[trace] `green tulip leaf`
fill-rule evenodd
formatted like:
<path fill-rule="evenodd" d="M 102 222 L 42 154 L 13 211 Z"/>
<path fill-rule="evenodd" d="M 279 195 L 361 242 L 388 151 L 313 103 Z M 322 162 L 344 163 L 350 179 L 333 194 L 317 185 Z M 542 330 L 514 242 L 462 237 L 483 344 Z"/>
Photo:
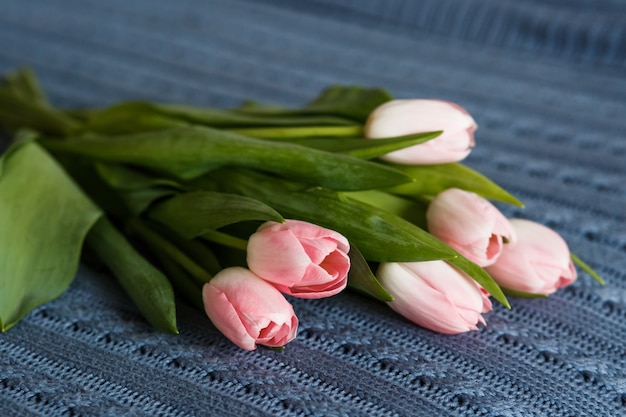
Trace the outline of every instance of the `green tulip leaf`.
<path fill-rule="evenodd" d="M 501 288 L 505 295 L 513 297 L 522 298 L 532 299 L 539 298 L 545 298 L 548 296 L 545 294 L 538 294 L 525 292 L 504 287 L 501 287 Z"/>
<path fill-rule="evenodd" d="M 367 191 L 345 192 L 340 195 L 353 199 L 378 207 L 396 215 L 422 228 L 427 229 L 426 212 L 428 207 L 427 203 L 417 201 L 398 195 L 391 194 L 380 190 L 365 190 Z"/>
<path fill-rule="evenodd" d="M 605 286 L 605 282 L 603 278 L 594 270 L 580 258 L 574 254 L 572 253 L 571 252 L 570 256 L 572 260 L 576 265 L 582 269 L 598 282 L 600 284 Z"/>
<path fill-rule="evenodd" d="M 234 110 L 224 110 L 176 104 L 151 104 L 152 108 L 164 116 L 176 118 L 194 124 L 217 128 L 271 127 L 298 126 L 336 126 L 353 125 L 354 121 L 340 116 L 308 114 L 304 112 L 287 110 L 283 111 L 270 111 L 254 112 Z"/>
<path fill-rule="evenodd" d="M 34 308 L 59 296 L 68 288 L 76 273 L 84 239 L 88 231 L 101 215 L 100 211 L 84 194 L 56 162 L 36 143 L 28 141 L 4 158 L 2 176 L 0 180 L 0 264 L 0 330 L 5 331 L 14 325 Z"/>
<path fill-rule="evenodd" d="M 510 309 L 510 305 L 503 291 L 500 287 L 486 271 L 482 268 L 460 255 L 452 259 L 448 259 L 447 262 L 462 270 L 471 277 L 499 302 L 506 307 Z"/>
<path fill-rule="evenodd" d="M 137 216 L 143 213 L 155 202 L 173 196 L 177 192 L 170 188 L 160 187 L 151 187 L 135 190 L 122 190 L 117 192 L 117 194 L 131 215 Z"/>
<path fill-rule="evenodd" d="M 365 88 L 358 86 L 347 86 L 337 85 L 326 89 L 315 99 L 304 108 L 305 111 L 326 114 L 336 114 L 347 117 L 352 118 L 361 122 L 365 122 L 373 110 L 385 102 L 392 100 L 392 96 L 385 90 L 378 88 Z"/>
<path fill-rule="evenodd" d="M 222 191 L 244 195 L 261 201 L 274 208 L 285 217 L 303 220 L 337 231 L 347 237 L 362 253 L 367 260 L 380 262 L 405 261 L 420 261 L 453 258 L 457 256 L 456 252 L 419 227 L 387 211 L 353 199 L 343 197 L 339 194 L 328 190 L 306 187 L 269 177 L 263 174 L 242 169 L 234 170 L 223 169 L 189 184 L 200 188 L 207 187 L 218 187 Z"/>
<path fill-rule="evenodd" d="M 49 104 L 47 99 L 33 71 L 28 68 L 23 68 L 16 71 L 12 72 L 6 74 L 0 88 L 4 87 L 21 97 L 43 106 L 48 106 Z"/>
<path fill-rule="evenodd" d="M 351 244 L 349 255 L 351 263 L 349 273 L 348 286 L 352 289 L 380 301 L 386 302 L 390 302 L 394 300 L 392 295 L 387 292 L 382 286 L 371 270 L 366 260 L 357 248 Z"/>
<path fill-rule="evenodd" d="M 161 332 L 178 333 L 176 323 L 175 296 L 171 285 L 166 276 L 139 254 L 127 240 L 106 218 L 102 218 L 94 225 L 87 238 L 87 244 L 113 273 L 128 295 L 150 324 Z"/>
<path fill-rule="evenodd" d="M 76 121 L 62 112 L 50 106 L 41 91 L 33 74 L 26 70 L 11 74 L 0 84 L 0 127 L 7 130 L 14 131 L 24 128 L 31 129 L 53 135 L 64 135 L 76 129 L 78 125 Z"/>
<path fill-rule="evenodd" d="M 393 164 L 388 164 L 414 178 L 414 182 L 400 185 L 389 189 L 390 192 L 412 197 L 433 196 L 449 188 L 457 188 L 476 193 L 486 198 L 523 207 L 523 203 L 505 190 L 480 173 L 468 167 L 458 163 L 433 165 L 412 166 Z"/>
<path fill-rule="evenodd" d="M 425 142 L 439 136 L 441 132 L 426 132 L 398 137 L 370 140 L 363 138 L 342 137 L 334 138 L 317 137 L 289 139 L 289 142 L 298 145 L 317 149 L 329 152 L 338 152 L 363 159 L 372 159 L 387 153 Z"/>
<path fill-rule="evenodd" d="M 83 125 L 80 129 L 84 132 L 92 132 L 102 134 L 121 134 L 136 133 L 174 128 L 189 125 L 189 122 L 173 116 L 169 116 L 160 112 L 152 103 L 127 101 L 112 106 L 104 109 L 90 112 L 86 117 Z"/>
<path fill-rule="evenodd" d="M 336 85 L 323 90 L 319 96 L 303 107 L 293 109 L 258 105 L 249 103 L 236 110 L 241 113 L 248 115 L 293 118 L 304 115 L 333 115 L 338 117 L 351 119 L 360 123 L 364 123 L 375 108 L 392 99 L 391 95 L 385 90 L 378 88 L 366 88 L 359 86 L 352 86 Z"/>
<path fill-rule="evenodd" d="M 338 190 L 354 190 L 387 187 L 411 181 L 409 177 L 393 168 L 345 155 L 326 152 L 291 144 L 251 138 L 219 130 L 199 127 L 190 127 L 140 134 L 109 137 L 93 137 L 41 142 L 54 151 L 86 156 L 103 161 L 132 164 L 164 172 L 185 179 L 194 178 L 210 170 L 225 165 L 234 165 L 256 168 L 281 175 L 291 179 Z"/>
<path fill-rule="evenodd" d="M 282 216 L 272 208 L 252 198 L 238 195 L 206 191 L 197 191 L 188 193 L 180 194 L 156 205 L 148 213 L 148 217 L 165 225 L 189 239 L 200 236 L 215 229 L 238 222 L 254 220 L 284 222 Z"/>
<path fill-rule="evenodd" d="M 4 162 L 11 154 L 24 145 L 37 139 L 38 135 L 37 133 L 29 130 L 19 130 L 16 134 L 13 140 L 0 156 L 0 177 L 2 176 L 3 170 Z"/>
<path fill-rule="evenodd" d="M 179 190 L 183 187 L 177 182 L 168 178 L 157 177 L 142 173 L 132 168 L 117 164 L 97 163 L 95 165 L 96 170 L 100 176 L 107 184 L 115 189 L 122 190 L 136 190 L 154 187 L 170 187 Z"/>
<path fill-rule="evenodd" d="M 282 129 L 301 126 L 341 126 L 354 124 L 352 120 L 329 116 L 304 116 L 288 117 L 269 115 L 246 115 L 239 112 L 178 104 L 164 104 L 136 101 L 125 101 L 101 110 L 94 110 L 81 114 L 84 121 L 81 131 L 105 134 L 126 134 L 160 130 L 193 125 L 198 125 L 226 129 L 273 128 Z"/>

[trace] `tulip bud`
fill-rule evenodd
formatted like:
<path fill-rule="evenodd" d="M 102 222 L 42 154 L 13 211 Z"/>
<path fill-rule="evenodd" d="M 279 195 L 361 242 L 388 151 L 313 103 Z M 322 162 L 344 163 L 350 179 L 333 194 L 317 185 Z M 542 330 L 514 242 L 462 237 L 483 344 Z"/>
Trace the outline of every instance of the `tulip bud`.
<path fill-rule="evenodd" d="M 462 255 L 478 265 L 483 267 L 493 264 L 501 254 L 505 242 L 514 242 L 516 238 L 515 231 L 510 223 L 500 211 L 487 200 L 477 194 L 454 188 L 450 188 L 440 193 L 430 204 L 426 213 L 427 225 L 429 232 L 456 250 Z"/>
<path fill-rule="evenodd" d="M 206 313 L 215 326 L 229 339 L 235 344 L 245 350 L 254 350 L 257 344 L 273 347 L 279 347 L 283 346 L 295 338 L 298 325 L 298 320 L 291 305 L 277 289 L 245 268 L 237 267 L 230 267 L 222 270 L 204 285 L 202 295 Z"/>
<path fill-rule="evenodd" d="M 285 224 L 274 222 L 266 222 L 249 238 L 247 250 L 247 262 L 251 271 L 273 284 L 282 292 L 299 298 L 320 298 L 337 294 L 346 287 L 350 261 L 348 256 L 349 246 L 348 240 L 337 232 L 306 222 L 294 220 L 286 220 Z"/>
<path fill-rule="evenodd" d="M 383 155 L 381 159 L 400 164 L 419 165 L 448 163 L 460 161 L 468 155 L 475 144 L 474 135 L 477 125 L 472 117 L 461 107 L 453 103 L 437 100 L 414 99 L 410 100 L 393 100 L 383 104 L 374 110 L 370 115 L 365 126 L 365 136 L 370 139 L 400 136 L 432 131 L 444 131 L 441 135 L 427 142 L 409 147 Z"/>
<path fill-rule="evenodd" d="M 492 305 L 486 292 L 466 274 L 443 261 L 430 261 L 426 262 L 392 263 L 382 263 L 377 272 L 377 276 L 381 284 L 395 299 L 389 304 L 392 309 L 406 318 L 423 327 L 442 333 L 455 334 L 478 329 L 477 323 L 486 324 L 481 314 L 491 311 Z"/>
<path fill-rule="evenodd" d="M 570 255 L 569 248 L 563 238 L 554 231 L 538 223 L 527 220 L 517 219 L 509 220 L 517 233 L 517 242 L 504 248 L 500 257 L 495 263 L 486 269 L 498 284 L 509 289 L 535 294 L 542 294 L 547 295 L 574 282 L 578 276 Z"/>

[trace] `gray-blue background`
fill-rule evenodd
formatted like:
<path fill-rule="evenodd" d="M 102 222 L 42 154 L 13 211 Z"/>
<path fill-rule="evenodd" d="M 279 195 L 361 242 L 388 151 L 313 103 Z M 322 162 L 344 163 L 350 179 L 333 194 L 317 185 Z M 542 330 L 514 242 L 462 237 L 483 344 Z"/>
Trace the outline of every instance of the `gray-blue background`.
<path fill-rule="evenodd" d="M 285 351 L 242 352 L 219 334 L 202 313 L 184 305 L 179 309 L 180 336 L 157 335 L 144 321 L 110 275 L 82 267 L 68 293 L 34 311 L 8 333 L 0 334 L 0 415 L 9 416 L 467 416 L 618 416 L 626 412 L 626 3 L 618 0 L 525 1 L 503 0 L 352 0 L 211 0 L 107 0 L 0 0 L 0 72 L 27 65 L 35 69 L 54 104 L 71 107 L 102 106 L 126 99 L 146 99 L 228 107 L 249 98 L 286 105 L 301 105 L 329 84 L 340 83 L 387 87 L 396 97 L 431 97 L 454 101 L 467 108 L 478 122 L 477 147 L 466 162 L 516 194 L 527 204 L 524 210 L 502 207 L 507 215 L 529 217 L 552 227 L 565 237 L 573 250 L 606 277 L 607 285 L 601 288 L 584 273 L 575 285 L 545 300 L 513 300 L 511 311 L 496 305 L 484 330 L 457 336 L 443 336 L 418 328 L 381 305 L 353 293 L 317 301 L 293 300 L 301 325 L 298 337 Z"/>

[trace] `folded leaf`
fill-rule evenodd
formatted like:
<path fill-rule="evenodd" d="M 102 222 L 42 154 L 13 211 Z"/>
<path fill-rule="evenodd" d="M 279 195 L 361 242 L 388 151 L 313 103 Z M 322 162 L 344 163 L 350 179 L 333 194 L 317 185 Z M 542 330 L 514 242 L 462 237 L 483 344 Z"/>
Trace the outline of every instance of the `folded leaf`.
<path fill-rule="evenodd" d="M 52 150 L 91 157 L 98 160 L 132 164 L 161 171 L 185 179 L 194 178 L 212 169 L 225 165 L 235 165 L 256 168 L 315 185 L 342 190 L 354 190 L 387 187 L 411 181 L 409 177 L 395 169 L 379 164 L 344 155 L 320 151 L 296 145 L 251 138 L 215 129 L 196 127 L 190 127 L 142 134 L 107 137 L 93 137 L 41 142 Z"/>
<path fill-rule="evenodd" d="M 152 219 L 166 225 L 188 239 L 195 238 L 215 229 L 231 224 L 243 221 L 254 220 L 284 222 L 282 216 L 272 208 L 252 198 L 238 195 L 206 191 L 197 191 L 178 195 L 158 204 L 149 210 L 147 215 Z"/>
<path fill-rule="evenodd" d="M 372 272 L 367 262 L 355 245 L 351 245 L 349 254 L 351 263 L 349 274 L 348 286 L 352 289 L 374 298 L 380 301 L 387 302 L 393 301 L 393 296 L 386 291 Z"/>
<path fill-rule="evenodd" d="M 96 224 L 90 232 L 87 241 L 88 245 L 111 270 L 128 295 L 139 309 L 147 320 L 157 329 L 164 332 L 178 333 L 176 322 L 175 299 L 173 290 L 167 278 L 156 268 L 137 252 L 134 248 L 126 239 L 104 216 Z"/>
<path fill-rule="evenodd" d="M 3 173 L 0 179 L 0 263 L 0 330 L 5 331 L 14 325 L 34 308 L 61 295 L 68 287 L 75 276 L 84 239 L 88 231 L 100 216 L 101 212 L 84 194 L 56 162 L 36 143 L 30 142 L 22 145 L 7 156 L 3 164 Z"/>

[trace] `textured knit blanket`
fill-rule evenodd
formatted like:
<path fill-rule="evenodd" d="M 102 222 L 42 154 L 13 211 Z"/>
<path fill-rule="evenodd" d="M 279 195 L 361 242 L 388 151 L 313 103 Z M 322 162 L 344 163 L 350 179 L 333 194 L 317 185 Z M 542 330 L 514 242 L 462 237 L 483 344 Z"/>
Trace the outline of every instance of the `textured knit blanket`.
<path fill-rule="evenodd" d="M 70 289 L 59 298 L 36 309 L 11 330 L 0 335 L 0 416 L 57 416 L 626 416 L 626 3 L 619 0 L 304 0 L 179 0 L 0 0 L 0 73 L 26 66 L 33 68 L 56 106 L 99 107 L 131 98 L 232 108 L 247 99 L 282 105 L 301 105 L 331 83 L 386 87 L 395 97 L 427 97 L 454 101 L 469 110 L 479 124 L 476 149 L 465 162 L 496 181 L 524 201 L 526 208 L 500 207 L 507 216 L 529 218 L 554 228 L 568 241 L 571 250 L 595 268 L 608 282 L 602 287 L 581 271 L 577 283 L 545 299 L 511 299 L 512 310 L 495 305 L 482 330 L 454 336 L 440 335 L 414 325 L 382 304 L 350 291 L 324 300 L 292 300 L 301 323 L 297 339 L 284 350 L 242 351 L 220 334 L 202 312 L 184 304 L 178 308 L 180 335 L 164 335 L 152 330 L 109 273 L 82 265 Z"/>

